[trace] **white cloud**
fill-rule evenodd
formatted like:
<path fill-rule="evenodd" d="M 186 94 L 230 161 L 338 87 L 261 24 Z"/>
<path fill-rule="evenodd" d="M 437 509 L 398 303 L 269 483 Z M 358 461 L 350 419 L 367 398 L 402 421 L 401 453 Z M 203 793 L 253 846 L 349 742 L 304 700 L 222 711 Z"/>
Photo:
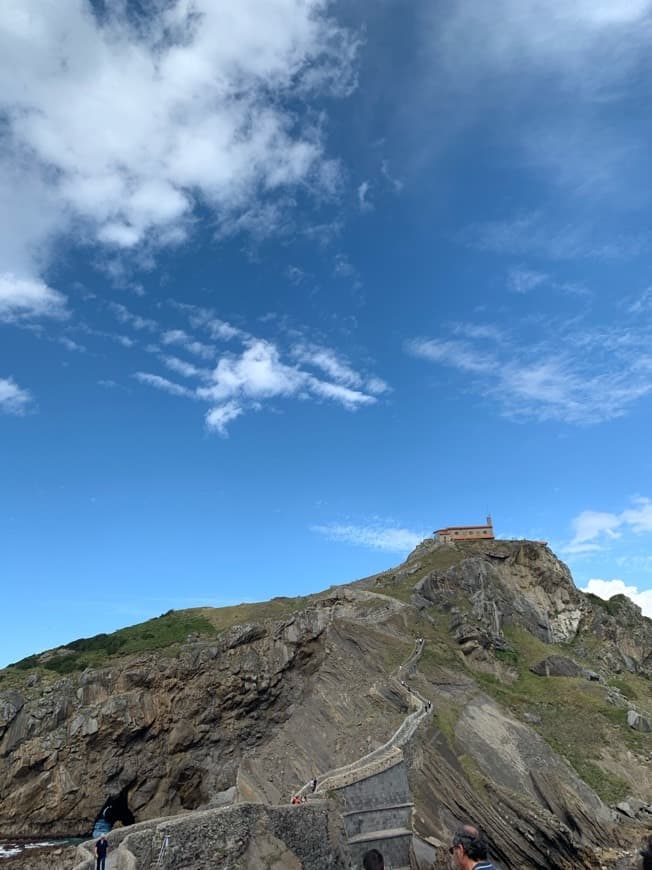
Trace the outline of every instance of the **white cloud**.
<path fill-rule="evenodd" d="M 161 336 L 161 343 L 166 346 L 173 345 L 181 346 L 192 354 L 207 359 L 215 358 L 215 349 L 207 344 L 196 340 L 180 329 L 175 329 L 164 332 Z"/>
<path fill-rule="evenodd" d="M 21 319 L 35 317 L 48 317 L 61 318 L 66 316 L 65 303 L 65 297 L 60 293 L 54 290 L 39 279 L 21 278 L 11 273 L 0 274 L 0 321 L 9 322 L 14 322 Z"/>
<path fill-rule="evenodd" d="M 452 341 L 433 339 L 414 339 L 406 342 L 406 349 L 409 354 L 432 362 L 448 364 L 465 372 L 488 374 L 498 369 L 498 363 L 493 357 L 482 352 L 477 351 L 474 347 L 460 341 Z"/>
<path fill-rule="evenodd" d="M 289 191 L 298 188 L 330 196 L 339 181 L 339 166 L 325 155 L 323 130 L 310 106 L 293 97 L 343 96 L 353 87 L 356 40 L 330 17 L 324 0 L 243 0 L 237 3 L 175 0 L 151 6 L 152 14 L 135 22 L 122 2 L 103 5 L 101 14 L 88 2 L 25 4 L 22 0 L 6 0 L 0 25 L 1 138 L 0 195 L 10 220 L 0 242 L 0 265 L 25 279 L 35 280 L 49 260 L 51 240 L 75 228 L 76 238 L 126 250 L 143 243 L 178 244 L 191 231 L 193 214 L 198 205 L 211 210 L 218 223 L 237 221 L 240 215 L 265 214 L 281 200 L 293 209 Z"/>
<path fill-rule="evenodd" d="M 520 256 L 533 255 L 553 260 L 592 259 L 611 261 L 627 260 L 647 252 L 652 246 L 652 234 L 648 231 L 626 234 L 610 231 L 608 237 L 600 231 L 600 227 L 589 221 L 559 223 L 538 212 L 525 212 L 512 217 L 472 224 L 459 235 L 458 240 L 463 244 L 481 251 L 499 254 Z"/>
<path fill-rule="evenodd" d="M 353 278 L 357 277 L 357 271 L 346 255 L 342 253 L 338 253 L 335 258 L 333 273 L 337 278 Z"/>
<path fill-rule="evenodd" d="M 525 294 L 544 283 L 549 278 L 546 274 L 521 267 L 510 269 L 508 276 L 508 286 L 515 292 Z"/>
<path fill-rule="evenodd" d="M 358 390 L 354 390 L 340 384 L 336 384 L 314 378 L 306 378 L 306 384 L 309 390 L 317 396 L 333 400 L 341 404 L 347 409 L 352 411 L 356 410 L 359 406 L 375 404 L 377 400 L 375 396 L 364 393 Z"/>
<path fill-rule="evenodd" d="M 175 396 L 187 398 L 194 398 L 195 394 L 193 390 L 173 382 L 165 378 L 151 373 L 137 372 L 133 375 L 138 381 Z"/>
<path fill-rule="evenodd" d="M 235 401 L 231 401 L 222 405 L 216 406 L 210 409 L 205 416 L 207 429 L 214 431 L 224 437 L 228 435 L 227 428 L 228 425 L 244 413 L 245 409 Z"/>
<path fill-rule="evenodd" d="M 634 314 L 640 314 L 648 311 L 652 309 L 652 287 L 649 287 L 633 301 L 628 306 L 628 312 Z"/>
<path fill-rule="evenodd" d="M 251 342 L 240 356 L 232 355 L 221 357 L 212 375 L 212 384 L 200 390 L 200 397 L 219 402 L 237 396 L 256 400 L 281 396 L 286 396 L 298 393 L 305 386 L 305 377 L 298 369 L 281 362 L 279 351 L 272 343 L 260 339 Z"/>
<path fill-rule="evenodd" d="M 374 206 L 369 198 L 369 194 L 371 187 L 370 183 L 367 181 L 363 181 L 357 188 L 358 205 L 361 212 L 373 211 Z"/>
<path fill-rule="evenodd" d="M 632 506 L 618 514 L 591 510 L 585 510 L 572 520 L 572 525 L 575 534 L 565 552 L 585 552 L 596 549 L 601 549 L 601 542 L 607 539 L 619 538 L 624 531 L 630 531 L 637 535 L 652 532 L 652 501 L 644 497 L 637 497 L 632 500 Z"/>
<path fill-rule="evenodd" d="M 172 371 L 185 377 L 194 378 L 205 379 L 210 377 L 210 370 L 200 368 L 191 363 L 174 356 L 163 355 L 161 358 L 164 364 Z"/>
<path fill-rule="evenodd" d="M 406 353 L 436 364 L 456 369 L 467 378 L 466 388 L 490 399 L 506 417 L 516 420 L 557 420 L 572 424 L 593 424 L 623 416 L 633 404 L 652 393 L 652 358 L 649 349 L 652 332 L 646 323 L 622 323 L 617 326 L 583 326 L 579 321 L 524 319 L 521 329 L 512 323 L 512 333 L 497 330 L 492 326 L 453 325 L 450 331 L 465 338 L 419 338 L 405 342 Z"/>
<path fill-rule="evenodd" d="M 605 600 L 607 600 L 615 595 L 625 595 L 641 608 L 643 615 L 652 618 L 652 589 L 646 590 L 640 590 L 635 586 L 625 584 L 622 580 L 618 579 L 606 580 L 592 577 L 581 591 L 593 594 Z"/>
<path fill-rule="evenodd" d="M 365 385 L 367 391 L 374 395 L 381 395 L 388 392 L 392 389 L 387 382 L 380 378 L 374 376 L 367 378 Z"/>
<path fill-rule="evenodd" d="M 87 348 L 75 341 L 66 336 L 63 336 L 58 339 L 59 343 L 63 345 L 67 350 L 77 352 L 83 353 L 87 351 Z"/>
<path fill-rule="evenodd" d="M 148 331 L 152 332 L 158 330 L 158 324 L 153 320 L 149 318 L 145 318 L 132 312 L 125 306 L 119 303 L 111 302 L 108 306 L 110 310 L 119 322 L 130 326 L 139 331 Z"/>
<path fill-rule="evenodd" d="M 586 510 L 573 519 L 572 524 L 575 532 L 574 539 L 574 543 L 581 544 L 593 540 L 603 534 L 605 534 L 610 537 L 617 537 L 619 533 L 617 531 L 618 527 L 622 524 L 622 519 L 617 515 L 610 513 Z"/>
<path fill-rule="evenodd" d="M 305 270 L 302 269 L 294 265 L 289 265 L 285 273 L 288 279 L 294 286 L 298 286 L 304 282 L 307 276 Z"/>
<path fill-rule="evenodd" d="M 413 549 L 427 536 L 427 532 L 416 532 L 405 528 L 385 527 L 376 524 L 363 526 L 340 524 L 330 524 L 326 525 L 313 525 L 311 530 L 332 540 L 381 551 L 390 552 L 406 553 Z"/>
<path fill-rule="evenodd" d="M 293 348 L 292 355 L 300 362 L 320 369 L 337 382 L 355 387 L 361 386 L 363 379 L 360 374 L 353 370 L 348 361 L 340 357 L 331 349 L 316 345 L 299 344 Z"/>
<path fill-rule="evenodd" d="M 12 378 L 0 378 L 0 412 L 15 415 L 22 415 L 26 413 L 32 404 L 32 397 L 29 391 L 18 386 Z"/>
<path fill-rule="evenodd" d="M 623 523 L 630 526 L 633 532 L 637 534 L 648 532 L 652 532 L 652 503 L 648 498 L 640 497 L 633 499 L 634 507 L 625 510 L 621 515 Z"/>
<path fill-rule="evenodd" d="M 608 195 L 614 202 L 639 199 L 647 164 L 646 138 L 633 126 L 613 123 L 613 106 L 622 102 L 621 117 L 631 85 L 646 76 L 650 47 L 652 3 L 648 0 L 495 0 L 491 3 L 459 0 L 443 11 L 426 2 L 421 37 L 428 46 L 421 54 L 428 59 L 427 80 L 437 85 L 418 89 L 431 104 L 445 93 L 441 111 L 454 105 L 457 126 L 470 126 L 476 119 L 491 116 L 492 126 L 510 140 L 510 162 L 543 174 L 572 197 L 593 198 Z M 533 108 L 532 94 L 542 96 Z M 557 242 L 567 248 L 562 235 Z"/>
<path fill-rule="evenodd" d="M 383 160 L 381 164 L 381 173 L 395 194 L 396 193 L 400 193 L 404 186 L 403 181 L 393 176 L 389 168 L 389 160 Z"/>
<path fill-rule="evenodd" d="M 177 396 L 199 399 L 211 405 L 206 417 L 207 428 L 224 435 L 229 423 L 248 412 L 260 410 L 265 402 L 286 398 L 317 401 L 331 400 L 350 411 L 377 403 L 378 396 L 390 389 L 380 378 L 360 374 L 332 350 L 309 342 L 300 342 L 288 351 L 293 364 L 285 361 L 280 346 L 266 339 L 246 337 L 241 353 L 224 353 L 212 370 L 198 367 L 176 357 L 163 354 L 160 358 L 168 368 L 196 382 L 192 387 L 182 386 L 156 374 L 139 372 L 134 375 L 140 382 Z M 180 329 L 164 334 L 163 343 L 180 343 L 189 349 L 192 345 L 192 338 Z M 319 377 L 306 367 L 321 368 L 330 378 Z"/>
<path fill-rule="evenodd" d="M 468 0 L 459 0 L 451 17 L 443 22 L 439 41 L 449 67 L 467 78 L 486 75 L 488 67 L 497 72 L 550 73 L 560 79 L 576 81 L 586 79 L 581 85 L 585 92 L 597 93 L 628 73 L 638 61 L 647 41 L 646 24 L 652 5 L 648 0 L 495 0 L 491 7 Z M 467 46 L 464 54 L 459 53 L 460 44 Z M 628 44 L 628 51 L 622 52 L 623 43 Z"/>
<path fill-rule="evenodd" d="M 334 398 L 340 395 L 345 402 L 371 403 L 371 396 L 363 397 L 361 390 L 375 397 L 389 391 L 389 385 L 383 380 L 376 376 L 369 376 L 354 370 L 349 361 L 331 349 L 320 345 L 308 343 L 299 343 L 292 348 L 291 353 L 294 358 L 304 365 L 318 369 L 325 373 L 331 380 L 336 382 L 338 389 L 332 389 L 335 385 L 326 385 L 322 382 L 316 389 L 322 392 L 326 388 Z M 353 388 L 345 391 L 341 388 Z"/>
<path fill-rule="evenodd" d="M 240 329 L 216 316 L 214 312 L 208 309 L 185 305 L 185 309 L 189 312 L 189 322 L 195 328 L 201 328 L 208 332 L 211 338 L 215 340 L 223 340 L 227 341 L 236 338 L 245 338 L 246 334 Z"/>

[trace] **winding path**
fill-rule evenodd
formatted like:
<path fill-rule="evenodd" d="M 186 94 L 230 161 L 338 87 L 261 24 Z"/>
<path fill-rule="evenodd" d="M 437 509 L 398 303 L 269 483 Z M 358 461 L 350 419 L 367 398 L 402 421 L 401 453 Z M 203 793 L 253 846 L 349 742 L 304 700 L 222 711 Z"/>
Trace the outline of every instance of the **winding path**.
<path fill-rule="evenodd" d="M 425 644 L 423 638 L 418 638 L 414 649 L 406 661 L 390 674 L 390 679 L 396 679 L 409 707 L 415 708 L 406 717 L 396 731 L 382 746 L 346 765 L 330 770 L 318 777 L 318 783 L 314 794 L 312 790 L 312 779 L 293 794 L 302 797 L 319 797 L 319 793 L 346 784 L 352 775 L 372 766 L 377 769 L 372 772 L 378 772 L 384 768 L 386 762 L 394 763 L 398 749 L 411 739 L 421 721 L 433 712 L 432 703 L 406 684 L 402 674 L 408 675 L 414 671 L 414 667 L 422 654 Z"/>

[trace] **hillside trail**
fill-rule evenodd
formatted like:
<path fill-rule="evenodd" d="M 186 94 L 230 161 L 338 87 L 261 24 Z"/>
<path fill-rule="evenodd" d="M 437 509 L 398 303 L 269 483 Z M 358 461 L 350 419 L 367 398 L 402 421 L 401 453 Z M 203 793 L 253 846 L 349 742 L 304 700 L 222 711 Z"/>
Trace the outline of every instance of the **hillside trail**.
<path fill-rule="evenodd" d="M 422 637 L 418 637 L 415 642 L 415 646 L 409 657 L 390 674 L 389 680 L 398 682 L 397 687 L 407 702 L 409 712 L 394 734 L 381 746 L 348 764 L 328 771 L 317 777 L 317 786 L 313 792 L 312 780 L 303 785 L 293 796 L 311 798 L 322 797 L 324 792 L 334 787 L 339 780 L 367 767 L 373 762 L 378 762 L 382 759 L 393 757 L 393 751 L 406 743 L 412 736 L 421 721 L 433 712 L 432 702 L 422 696 L 414 689 L 408 685 L 407 680 L 423 652 L 426 643 Z"/>

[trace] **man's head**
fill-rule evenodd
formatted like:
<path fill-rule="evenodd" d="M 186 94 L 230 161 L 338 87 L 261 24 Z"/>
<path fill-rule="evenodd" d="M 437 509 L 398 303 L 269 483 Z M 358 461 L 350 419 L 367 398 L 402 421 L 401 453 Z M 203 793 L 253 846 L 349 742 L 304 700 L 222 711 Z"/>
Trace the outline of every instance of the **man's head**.
<path fill-rule="evenodd" d="M 451 867 L 455 870 L 470 870 L 474 867 L 476 862 L 487 858 L 487 842 L 481 831 L 470 825 L 466 825 L 455 832 L 449 851 L 451 855 Z"/>
<path fill-rule="evenodd" d="M 385 866 L 382 854 L 377 849 L 373 849 L 366 852 L 363 857 L 363 866 L 364 870 L 384 870 Z"/>

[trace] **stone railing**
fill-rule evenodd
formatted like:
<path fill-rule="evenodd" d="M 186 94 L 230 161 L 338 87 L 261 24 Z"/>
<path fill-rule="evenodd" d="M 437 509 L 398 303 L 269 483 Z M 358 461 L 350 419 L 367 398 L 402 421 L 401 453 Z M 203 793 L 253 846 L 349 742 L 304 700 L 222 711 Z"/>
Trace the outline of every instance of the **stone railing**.
<path fill-rule="evenodd" d="M 417 709 L 408 714 L 397 730 L 382 746 L 344 766 L 330 770 L 320 777 L 313 796 L 320 797 L 320 793 L 348 783 L 352 774 L 359 774 L 364 770 L 367 777 L 373 775 L 397 763 L 397 754 L 401 747 L 411 739 L 420 723 L 431 711 L 430 703 L 414 690 L 406 686 L 402 680 L 401 684 L 407 694 L 410 706 L 416 705 Z M 421 656 L 425 645 L 423 641 L 417 641 L 415 648 L 405 662 L 391 676 L 397 679 L 402 672 L 407 673 L 414 666 Z M 308 782 L 295 793 L 300 797 L 312 795 L 312 782 Z M 366 770 L 370 765 L 374 765 L 373 771 L 366 774 Z M 380 762 L 377 766 L 373 762 Z"/>

